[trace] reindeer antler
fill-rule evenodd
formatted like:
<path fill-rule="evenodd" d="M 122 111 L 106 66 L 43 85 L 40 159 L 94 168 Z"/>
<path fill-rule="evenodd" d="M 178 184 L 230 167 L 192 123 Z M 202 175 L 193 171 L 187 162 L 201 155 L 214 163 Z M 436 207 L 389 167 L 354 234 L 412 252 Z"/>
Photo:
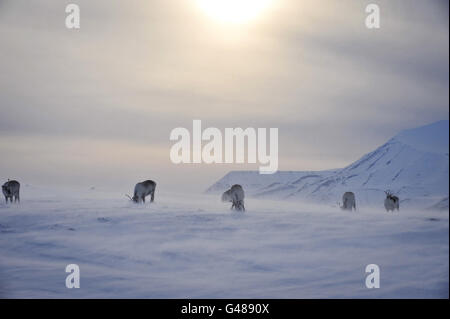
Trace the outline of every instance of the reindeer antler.
<path fill-rule="evenodd" d="M 124 195 L 129 198 L 131 200 L 133 199 L 127 194 Z"/>
<path fill-rule="evenodd" d="M 394 194 L 391 190 L 387 190 L 386 192 L 385 190 L 385 194 L 388 196 L 386 197 L 393 197 L 394 195 Z"/>

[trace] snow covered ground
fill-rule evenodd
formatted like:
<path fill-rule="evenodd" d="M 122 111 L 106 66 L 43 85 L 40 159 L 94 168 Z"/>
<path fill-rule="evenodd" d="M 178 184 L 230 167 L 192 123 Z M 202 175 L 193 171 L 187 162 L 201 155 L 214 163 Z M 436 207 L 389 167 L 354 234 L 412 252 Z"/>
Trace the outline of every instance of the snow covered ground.
<path fill-rule="evenodd" d="M 344 212 L 333 206 L 306 206 L 298 202 L 274 201 L 263 199 L 248 199 L 246 204 L 247 211 L 243 214 L 230 212 L 228 204 L 221 203 L 217 195 L 202 195 L 156 194 L 156 203 L 140 205 L 132 204 L 120 193 L 107 193 L 96 190 L 53 193 L 47 189 L 24 186 L 21 205 L 0 203 L 0 297 L 51 298 L 343 298 L 449 298 L 449 212 L 403 210 L 393 213 L 361 207 L 357 212 Z M 79 264 L 81 275 L 81 289 L 67 289 L 65 285 L 65 266 L 72 263 Z M 381 274 L 381 288 L 368 290 L 365 285 L 365 267 L 369 264 L 378 264 Z"/>

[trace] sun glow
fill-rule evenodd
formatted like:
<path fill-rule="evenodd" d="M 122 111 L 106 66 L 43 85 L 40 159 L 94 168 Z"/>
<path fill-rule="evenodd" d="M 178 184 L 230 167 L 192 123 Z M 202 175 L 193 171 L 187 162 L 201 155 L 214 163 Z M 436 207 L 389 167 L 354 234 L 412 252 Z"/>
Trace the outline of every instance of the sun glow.
<path fill-rule="evenodd" d="M 197 0 L 199 6 L 204 12 L 214 19 L 223 22 L 239 24 L 247 22 L 259 16 L 264 9 L 266 9 L 273 0 Z"/>

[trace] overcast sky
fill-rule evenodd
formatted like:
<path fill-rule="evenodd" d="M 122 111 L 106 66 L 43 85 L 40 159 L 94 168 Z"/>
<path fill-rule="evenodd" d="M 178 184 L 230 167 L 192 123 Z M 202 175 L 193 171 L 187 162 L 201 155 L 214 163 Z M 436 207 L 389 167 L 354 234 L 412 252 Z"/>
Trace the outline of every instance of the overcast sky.
<path fill-rule="evenodd" d="M 173 143 L 169 139 L 170 130 L 177 127 L 192 129 L 192 119 L 201 119 L 204 127 L 277 127 L 279 131 L 279 170 L 316 170 L 344 167 L 380 145 L 401 130 L 448 118 L 449 95 L 448 0 L 332 1 L 274 0 L 252 20 L 237 24 L 219 21 L 203 10 L 196 0 L 115 0 L 72 0 L 81 7 L 81 29 L 68 31 L 65 26 L 65 6 L 71 2 L 56 0 L 0 0 L 0 179 L 15 178 L 25 183 L 112 187 L 116 185 L 131 185 L 145 179 L 154 179 L 162 189 L 201 191 L 232 169 L 257 169 L 259 165 L 242 165 L 172 164 L 168 154 Z M 370 30 L 365 27 L 365 6 L 372 2 L 379 4 L 381 11 L 381 29 Z"/>

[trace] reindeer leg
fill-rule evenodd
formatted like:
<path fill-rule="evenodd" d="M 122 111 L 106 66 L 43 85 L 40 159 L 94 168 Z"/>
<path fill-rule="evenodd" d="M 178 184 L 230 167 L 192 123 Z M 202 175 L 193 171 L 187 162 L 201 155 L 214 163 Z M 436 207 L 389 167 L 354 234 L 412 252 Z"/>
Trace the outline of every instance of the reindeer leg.
<path fill-rule="evenodd" d="M 152 191 L 151 196 L 151 200 L 149 201 L 154 202 L 154 197 L 155 191 Z"/>

